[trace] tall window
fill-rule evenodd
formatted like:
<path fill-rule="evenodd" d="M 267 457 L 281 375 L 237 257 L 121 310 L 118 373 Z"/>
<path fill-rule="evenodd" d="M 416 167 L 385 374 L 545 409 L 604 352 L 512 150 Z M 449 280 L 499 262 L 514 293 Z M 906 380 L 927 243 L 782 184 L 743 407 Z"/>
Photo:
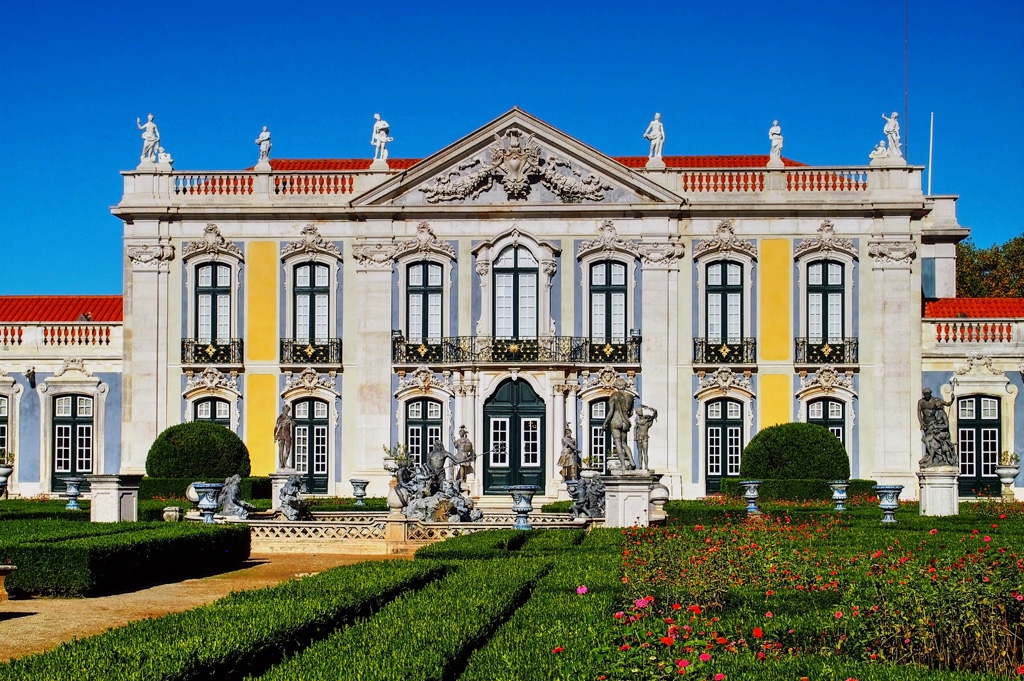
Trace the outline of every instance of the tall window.
<path fill-rule="evenodd" d="M 960 493 L 966 495 L 999 494 L 999 485 L 994 468 L 998 465 L 1001 448 L 1001 432 L 1000 401 L 997 397 L 979 396 L 969 396 L 957 398 L 957 442 L 960 474 L 959 483 Z"/>
<path fill-rule="evenodd" d="M 293 402 L 293 411 L 295 422 L 293 441 L 294 455 L 293 460 L 296 471 L 305 478 L 308 490 L 313 493 L 327 493 L 328 455 L 328 403 L 318 399 L 305 399 Z"/>
<path fill-rule="evenodd" d="M 228 401 L 216 398 L 208 398 L 194 402 L 194 420 L 210 422 L 230 428 L 231 424 L 230 415 L 230 405 Z"/>
<path fill-rule="evenodd" d="M 743 265 L 728 261 L 710 263 L 706 270 L 707 281 L 706 292 L 706 331 L 708 342 L 713 344 L 725 342 L 731 344 L 740 343 L 742 338 L 743 298 L 743 286 L 742 281 Z"/>
<path fill-rule="evenodd" d="M 589 407 L 590 411 L 589 428 L 590 428 L 589 449 L 590 467 L 599 471 L 605 472 L 607 456 L 610 446 L 610 435 L 605 428 L 605 423 L 608 403 L 607 399 L 592 401 Z"/>
<path fill-rule="evenodd" d="M 742 404 L 736 400 L 721 399 L 706 403 L 706 431 L 705 438 L 707 481 L 707 492 L 713 493 L 720 491 L 721 477 L 735 477 L 739 475 L 742 446 Z"/>
<path fill-rule="evenodd" d="M 197 265 L 196 272 L 196 338 L 202 342 L 208 343 L 214 340 L 223 344 L 231 339 L 231 325 L 230 321 L 231 311 L 231 268 L 227 265 L 212 263 Z"/>
<path fill-rule="evenodd" d="M 330 297 L 329 290 L 330 268 L 326 265 L 314 263 L 298 264 L 294 269 L 295 276 L 294 297 L 294 338 L 298 341 L 310 341 L 321 345 L 327 343 L 329 336 L 329 305 Z"/>
<path fill-rule="evenodd" d="M 0 450 L 4 450 L 6 452 L 8 448 L 8 435 L 9 413 L 9 401 L 7 397 L 0 396 Z"/>
<path fill-rule="evenodd" d="M 832 399 L 819 399 L 809 403 L 807 422 L 825 427 L 837 437 L 845 446 L 845 406 L 843 402 Z"/>
<path fill-rule="evenodd" d="M 807 332 L 810 343 L 828 342 L 833 344 L 842 342 L 844 334 L 843 324 L 844 316 L 844 266 L 840 263 L 826 260 L 810 263 L 807 269 Z"/>
<path fill-rule="evenodd" d="M 624 343 L 626 336 L 627 316 L 626 301 L 627 297 L 626 280 L 626 266 L 620 262 L 608 261 L 592 265 L 590 269 L 590 324 L 591 340 L 596 343 Z"/>
<path fill-rule="evenodd" d="M 429 399 L 410 400 L 406 405 L 406 444 L 408 448 L 408 453 L 415 463 L 421 463 L 435 442 L 442 440 L 442 406 L 440 401 Z"/>
<path fill-rule="evenodd" d="M 55 489 L 63 489 L 60 479 L 79 475 L 92 473 L 94 452 L 93 443 L 93 398 L 77 395 L 54 397 L 53 426 L 53 484 Z"/>
<path fill-rule="evenodd" d="M 499 338 L 535 338 L 537 334 L 538 278 L 538 263 L 530 251 L 520 246 L 512 246 L 505 249 L 494 264 L 494 312 L 494 335 Z"/>
<path fill-rule="evenodd" d="M 432 343 L 438 343 L 442 335 L 442 316 L 443 312 L 442 297 L 442 279 L 443 269 L 441 265 L 429 262 L 410 264 L 407 271 L 408 277 L 407 296 L 408 336 L 411 343 L 419 343 L 425 340 Z"/>

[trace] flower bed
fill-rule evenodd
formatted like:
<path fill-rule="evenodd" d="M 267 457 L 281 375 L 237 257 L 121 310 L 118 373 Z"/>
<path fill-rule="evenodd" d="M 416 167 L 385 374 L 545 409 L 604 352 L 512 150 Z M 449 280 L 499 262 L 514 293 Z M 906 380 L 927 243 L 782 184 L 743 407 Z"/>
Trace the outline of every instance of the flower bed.
<path fill-rule="evenodd" d="M 126 681 L 184 681 L 240 679 L 249 674 L 258 674 L 357 617 L 367 617 L 402 591 L 415 589 L 444 574 L 444 568 L 428 561 L 364 563 L 330 570 L 315 576 L 262 589 L 236 593 L 207 606 L 180 613 L 141 621 L 89 638 L 68 642 L 53 650 L 0 665 L 0 681 L 99 681 L 116 678 Z"/>

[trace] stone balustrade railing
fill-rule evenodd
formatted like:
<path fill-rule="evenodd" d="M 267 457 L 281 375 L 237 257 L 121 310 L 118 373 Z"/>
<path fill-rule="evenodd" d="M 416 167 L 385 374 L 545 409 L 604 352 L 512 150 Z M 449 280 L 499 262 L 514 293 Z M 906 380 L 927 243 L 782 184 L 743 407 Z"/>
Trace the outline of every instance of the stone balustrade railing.
<path fill-rule="evenodd" d="M 983 352 L 988 355 L 1013 355 L 1024 354 L 1024 320 L 1018 319 L 925 319 L 922 323 L 922 347 L 925 354 L 962 354 L 966 352 Z"/>
<path fill-rule="evenodd" d="M 64 324 L 8 324 L 0 325 L 0 347 L 22 348 L 67 346 L 86 350 L 90 348 L 107 349 L 120 352 L 123 336 L 121 323 L 66 323 Z"/>

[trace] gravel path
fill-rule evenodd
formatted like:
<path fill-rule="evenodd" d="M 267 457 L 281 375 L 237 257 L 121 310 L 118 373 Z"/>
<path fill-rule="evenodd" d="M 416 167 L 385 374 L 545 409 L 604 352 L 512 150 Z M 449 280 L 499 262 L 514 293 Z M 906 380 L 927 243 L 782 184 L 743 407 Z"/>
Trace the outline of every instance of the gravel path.
<path fill-rule="evenodd" d="M 234 591 L 258 588 L 279 583 L 301 575 L 309 575 L 335 566 L 380 559 L 385 557 L 323 554 L 275 554 L 252 555 L 242 569 L 209 577 L 162 585 L 129 593 L 103 597 L 74 599 L 34 598 L 0 603 L 0 661 L 50 649 L 67 640 L 86 637 L 137 620 L 189 609 L 211 602 Z"/>

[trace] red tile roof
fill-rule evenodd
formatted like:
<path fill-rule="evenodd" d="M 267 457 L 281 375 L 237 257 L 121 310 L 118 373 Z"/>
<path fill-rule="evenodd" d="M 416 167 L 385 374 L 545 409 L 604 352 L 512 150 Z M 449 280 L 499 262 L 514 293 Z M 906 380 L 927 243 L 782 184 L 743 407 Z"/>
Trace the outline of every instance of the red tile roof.
<path fill-rule="evenodd" d="M 59 322 L 75 322 L 81 320 L 84 315 L 88 315 L 93 322 L 121 322 L 123 318 L 123 304 L 121 295 L 87 296 L 68 295 L 70 296 L 0 296 L 0 322 L 34 323 Z"/>
<path fill-rule="evenodd" d="M 664 156 L 663 160 L 668 168 L 764 168 L 769 160 L 769 155 L 724 155 L 720 156 Z M 373 160 L 365 159 L 270 159 L 272 170 L 280 172 L 313 171 L 353 171 L 368 170 Z M 635 157 L 614 157 L 615 160 L 629 168 L 643 168 L 649 157 L 637 156 Z M 393 170 L 406 170 L 417 163 L 422 159 L 397 159 L 393 158 L 388 160 L 389 168 Z M 783 157 L 784 164 L 788 167 L 805 167 L 806 164 Z"/>
<path fill-rule="evenodd" d="M 924 317 L 942 319 L 965 318 L 990 319 L 1017 318 L 1024 318 L 1024 298 L 945 298 L 926 303 Z"/>

